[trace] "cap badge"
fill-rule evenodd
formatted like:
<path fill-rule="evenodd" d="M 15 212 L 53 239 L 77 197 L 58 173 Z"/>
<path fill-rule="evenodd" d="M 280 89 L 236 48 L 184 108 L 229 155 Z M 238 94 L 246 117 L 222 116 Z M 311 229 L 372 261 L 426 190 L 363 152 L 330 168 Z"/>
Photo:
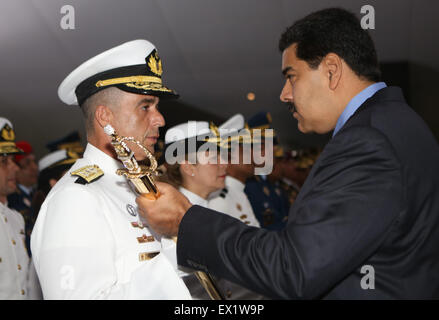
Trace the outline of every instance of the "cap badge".
<path fill-rule="evenodd" d="M 4 140 L 9 141 L 13 141 L 15 138 L 15 134 L 12 128 L 7 124 L 2 128 L 1 132 L 1 136 Z"/>
<path fill-rule="evenodd" d="M 161 76 L 163 71 L 162 68 L 162 63 L 156 51 L 155 54 L 151 55 L 148 62 L 148 66 L 153 73 L 159 76 Z"/>

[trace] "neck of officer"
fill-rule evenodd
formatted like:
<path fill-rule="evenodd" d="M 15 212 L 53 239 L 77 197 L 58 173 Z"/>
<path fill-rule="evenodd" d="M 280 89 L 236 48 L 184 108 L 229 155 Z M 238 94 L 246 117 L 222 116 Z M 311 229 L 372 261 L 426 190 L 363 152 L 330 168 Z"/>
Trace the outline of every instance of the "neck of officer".
<path fill-rule="evenodd" d="M 3 194 L 0 194 L 0 203 L 4 204 L 5 206 L 7 201 L 7 196 Z"/>
<path fill-rule="evenodd" d="M 111 139 L 102 129 L 101 132 L 93 130 L 93 132 L 87 132 L 87 141 L 95 147 L 97 148 L 109 156 L 115 159 L 117 159 L 117 157 L 114 149 L 112 145 L 111 144 Z"/>

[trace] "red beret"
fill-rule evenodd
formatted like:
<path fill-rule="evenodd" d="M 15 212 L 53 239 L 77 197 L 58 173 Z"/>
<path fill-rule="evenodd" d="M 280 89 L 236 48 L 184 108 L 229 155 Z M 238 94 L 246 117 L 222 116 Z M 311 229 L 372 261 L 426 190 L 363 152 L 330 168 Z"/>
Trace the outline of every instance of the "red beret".
<path fill-rule="evenodd" d="M 24 153 L 15 155 L 15 161 L 18 162 L 33 152 L 32 146 L 26 141 L 20 141 L 16 142 L 16 144 L 17 147 L 24 151 Z"/>

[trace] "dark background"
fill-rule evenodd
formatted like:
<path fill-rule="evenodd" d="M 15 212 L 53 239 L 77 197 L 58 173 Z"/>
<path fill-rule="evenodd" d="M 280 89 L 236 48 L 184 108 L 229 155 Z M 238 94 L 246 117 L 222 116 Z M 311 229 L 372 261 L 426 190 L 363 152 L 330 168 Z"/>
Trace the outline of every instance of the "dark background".
<path fill-rule="evenodd" d="M 103 51 L 127 41 L 143 38 L 155 44 L 163 61 L 165 84 L 181 93 L 181 100 L 160 103 L 168 126 L 190 120 L 213 120 L 218 124 L 238 112 L 247 117 L 261 110 L 270 111 L 282 145 L 286 147 L 323 146 L 329 136 L 303 135 L 297 129 L 296 121 L 279 100 L 283 79 L 281 75 L 281 55 L 278 51 L 277 44 L 281 33 L 296 20 L 313 11 L 328 7 L 337 6 L 349 9 L 361 17 L 360 9 L 364 5 L 372 5 L 375 10 L 375 30 L 369 30 L 375 42 L 382 66 L 383 76 L 388 85 L 400 85 L 411 105 L 426 121 L 434 133 L 439 138 L 438 84 L 439 66 L 439 0 L 389 0 L 371 1 L 349 0 L 331 1 L 319 0 L 71 0 L 1 0 L 0 5 L 0 66 L 0 115 L 13 121 L 18 140 L 25 139 L 33 143 L 37 156 L 46 154 L 45 144 L 76 130 L 80 130 L 85 145 L 85 135 L 79 108 L 65 105 L 57 98 L 57 87 L 66 75 L 85 60 Z M 71 4 L 75 10 L 75 30 L 63 30 L 60 26 L 62 5 Z M 246 97 L 248 92 L 254 92 L 257 98 L 250 102 Z"/>

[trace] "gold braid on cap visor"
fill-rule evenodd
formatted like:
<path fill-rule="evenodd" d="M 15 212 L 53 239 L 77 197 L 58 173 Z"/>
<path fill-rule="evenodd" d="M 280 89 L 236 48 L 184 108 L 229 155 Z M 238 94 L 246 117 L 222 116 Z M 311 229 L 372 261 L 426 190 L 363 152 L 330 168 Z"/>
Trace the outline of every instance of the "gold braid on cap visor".
<path fill-rule="evenodd" d="M 162 86 L 162 82 L 161 78 L 152 76 L 131 76 L 127 77 L 114 78 L 105 80 L 100 80 L 94 85 L 97 87 L 102 87 L 112 85 L 121 84 L 138 89 L 149 90 L 147 89 L 162 91 L 171 92 L 172 90 Z"/>
<path fill-rule="evenodd" d="M 230 136 L 226 136 L 225 138 L 221 137 L 218 127 L 212 122 L 210 122 L 209 130 L 213 133 L 213 137 L 206 138 L 205 141 L 218 144 L 221 148 L 229 148 L 229 143 L 235 141 L 247 144 L 255 143 L 257 144 L 261 143 L 263 138 L 275 137 L 274 130 L 266 131 L 264 129 L 272 129 L 267 126 L 262 126 L 255 128 L 250 129 L 246 123 L 245 126 L 244 131 L 236 135 Z M 254 129 L 258 129 L 261 130 L 261 134 L 257 139 L 254 135 Z"/>
<path fill-rule="evenodd" d="M 16 153 L 23 152 L 18 148 L 17 148 L 15 143 L 13 142 L 0 142 L 0 154 L 3 154 Z"/>

